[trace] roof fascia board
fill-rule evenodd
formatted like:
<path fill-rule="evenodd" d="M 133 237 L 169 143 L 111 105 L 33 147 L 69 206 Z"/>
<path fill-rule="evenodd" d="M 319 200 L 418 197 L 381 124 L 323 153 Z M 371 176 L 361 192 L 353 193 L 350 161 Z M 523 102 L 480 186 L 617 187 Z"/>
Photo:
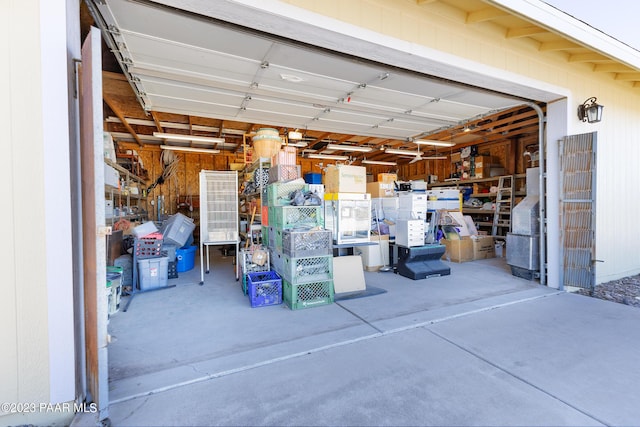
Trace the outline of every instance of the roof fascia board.
<path fill-rule="evenodd" d="M 613 58 L 633 68 L 640 69 L 640 52 L 628 45 L 608 35 L 562 11 L 539 0 L 484 0 L 488 3 L 500 8 L 506 9 L 512 12 L 553 30 L 583 45 L 590 47 L 606 56 Z"/>
<path fill-rule="evenodd" d="M 422 73 L 531 100 L 549 102 L 569 95 L 569 90 L 563 88 L 470 60 L 414 43 L 398 39 L 284 3 L 272 0 L 218 0 L 214 2 L 207 0 L 155 0 L 156 3 L 240 25 L 294 40 L 301 40 L 316 46 Z"/>

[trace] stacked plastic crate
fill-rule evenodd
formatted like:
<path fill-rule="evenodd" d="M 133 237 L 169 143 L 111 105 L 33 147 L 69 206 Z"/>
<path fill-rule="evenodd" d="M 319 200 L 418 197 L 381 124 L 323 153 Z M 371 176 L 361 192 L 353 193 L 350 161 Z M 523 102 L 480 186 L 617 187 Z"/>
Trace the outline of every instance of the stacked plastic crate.
<path fill-rule="evenodd" d="M 331 232 L 324 229 L 322 205 L 296 205 L 296 194 L 300 196 L 308 193 L 308 185 L 300 178 L 292 180 L 275 182 L 268 185 L 266 197 L 268 208 L 268 245 L 272 267 L 282 279 L 283 299 L 289 308 L 294 310 L 330 304 L 334 299 L 332 241 Z"/>

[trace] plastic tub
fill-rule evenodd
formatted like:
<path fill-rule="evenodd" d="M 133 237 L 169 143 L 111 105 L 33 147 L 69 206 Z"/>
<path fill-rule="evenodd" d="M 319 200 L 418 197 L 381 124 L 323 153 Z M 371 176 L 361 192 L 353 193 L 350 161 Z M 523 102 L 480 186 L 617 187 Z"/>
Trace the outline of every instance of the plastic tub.
<path fill-rule="evenodd" d="M 192 219 L 184 215 L 177 213 L 164 223 L 162 229 L 163 237 L 166 243 L 172 243 L 179 247 L 185 246 L 187 243 L 195 228 L 195 224 Z"/>
<path fill-rule="evenodd" d="M 168 274 L 168 257 L 156 257 L 154 258 L 138 259 L 139 285 L 141 291 L 148 290 L 167 286 Z"/>
<path fill-rule="evenodd" d="M 178 273 L 188 271 L 194 268 L 195 261 L 195 257 L 197 246 L 189 246 L 189 247 L 177 249 L 176 252 L 177 266 L 176 268 Z"/>

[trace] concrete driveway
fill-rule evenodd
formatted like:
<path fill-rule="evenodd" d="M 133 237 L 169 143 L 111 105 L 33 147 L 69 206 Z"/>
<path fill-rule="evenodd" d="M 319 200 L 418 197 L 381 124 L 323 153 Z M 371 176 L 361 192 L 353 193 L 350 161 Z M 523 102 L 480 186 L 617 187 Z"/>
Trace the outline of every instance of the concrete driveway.
<path fill-rule="evenodd" d="M 251 309 L 224 260 L 219 260 L 215 275 L 198 287 L 199 274 L 182 274 L 178 287 L 136 296 L 127 313 L 118 313 L 109 321 L 113 342 L 110 348 L 110 420 L 114 426 L 147 425 L 544 425 L 549 426 L 640 425 L 640 369 L 636 360 L 640 350 L 640 309 L 550 289 L 509 275 L 503 260 L 495 259 L 452 265 L 452 276 L 413 281 L 391 273 L 365 273 L 367 284 L 387 291 L 371 297 L 339 301 L 331 305 L 293 312 L 282 305 Z"/>

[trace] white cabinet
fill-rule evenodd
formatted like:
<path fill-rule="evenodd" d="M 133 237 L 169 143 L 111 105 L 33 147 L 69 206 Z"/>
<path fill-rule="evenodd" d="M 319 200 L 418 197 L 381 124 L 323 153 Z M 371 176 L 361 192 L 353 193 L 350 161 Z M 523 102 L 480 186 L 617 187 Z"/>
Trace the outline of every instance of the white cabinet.
<path fill-rule="evenodd" d="M 411 220 L 401 220 L 396 221 L 396 237 L 395 241 L 397 245 L 406 247 L 423 246 L 425 241 L 425 223 L 423 219 Z"/>

